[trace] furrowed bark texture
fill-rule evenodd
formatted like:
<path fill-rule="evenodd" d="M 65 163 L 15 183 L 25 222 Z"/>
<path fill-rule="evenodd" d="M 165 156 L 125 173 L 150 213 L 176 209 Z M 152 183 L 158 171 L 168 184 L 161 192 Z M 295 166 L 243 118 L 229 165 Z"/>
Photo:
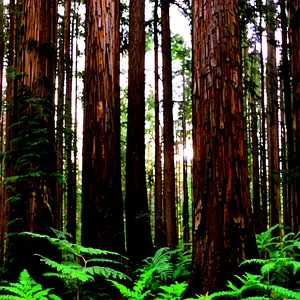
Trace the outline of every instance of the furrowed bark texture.
<path fill-rule="evenodd" d="M 18 88 L 15 98 L 14 118 L 20 125 L 15 125 L 15 131 L 11 136 L 19 138 L 13 141 L 12 151 L 14 168 L 14 175 L 19 177 L 15 182 L 16 196 L 20 200 L 10 204 L 10 221 L 9 232 L 27 231 L 51 234 L 51 227 L 55 227 L 55 219 L 56 205 L 55 178 L 56 164 L 54 130 L 54 103 L 55 81 L 56 44 L 57 26 L 57 0 L 28 0 L 22 2 L 22 13 L 20 42 L 22 46 L 19 50 L 19 61 L 17 70 L 22 76 L 17 80 Z M 33 257 L 34 252 L 51 257 L 50 247 L 46 248 L 43 242 L 37 241 L 26 241 L 23 237 L 13 236 L 9 240 L 9 246 L 13 259 L 8 261 L 9 267 L 16 274 L 25 268 L 34 276 L 42 272 L 39 260 Z"/>
<path fill-rule="evenodd" d="M 175 200 L 175 187 L 174 152 L 173 114 L 172 85 L 171 47 L 170 29 L 169 10 L 169 0 L 162 0 L 161 4 L 162 24 L 162 45 L 163 67 L 163 105 L 164 127 L 163 131 L 164 145 L 164 192 L 165 204 L 164 211 L 166 226 L 166 238 L 167 246 L 172 249 L 176 247 L 177 243 Z"/>
<path fill-rule="evenodd" d="M 147 196 L 145 173 L 145 132 L 144 128 L 145 122 L 145 97 L 144 93 L 145 85 L 145 77 L 144 73 L 145 63 L 145 25 L 144 20 L 145 0 L 130 0 L 130 7 L 129 58 L 128 81 L 128 111 L 127 134 L 126 169 L 126 222 L 127 252 L 128 256 L 136 262 L 152 254 L 152 245 L 150 225 L 150 219 L 148 207 Z"/>
<path fill-rule="evenodd" d="M 87 246 L 98 247 L 124 253 L 123 205 L 121 192 L 120 149 L 119 71 L 119 1 L 111 0 L 106 1 L 96 0 L 87 0 L 86 25 L 86 50 L 84 96 L 83 163 L 83 185 L 82 208 L 82 244 Z"/>
<path fill-rule="evenodd" d="M 233 274 L 240 273 L 239 265 L 244 259 L 255 256 L 257 252 L 253 228 L 249 195 L 247 163 L 247 152 L 245 140 L 246 128 L 243 113 L 242 98 L 240 33 L 238 11 L 238 1 L 234 0 L 208 2 L 201 0 L 193 0 L 193 133 L 193 139 L 194 159 L 193 163 L 194 215 L 194 225 L 193 240 L 194 244 L 192 273 L 189 279 L 189 284 L 186 294 L 193 292 L 209 293 L 224 288 L 228 279 L 232 279 Z"/>

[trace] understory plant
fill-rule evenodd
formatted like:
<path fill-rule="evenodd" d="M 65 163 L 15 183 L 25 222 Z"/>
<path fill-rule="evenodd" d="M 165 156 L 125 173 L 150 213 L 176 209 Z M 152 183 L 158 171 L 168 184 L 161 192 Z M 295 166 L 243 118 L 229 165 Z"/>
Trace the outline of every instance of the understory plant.
<path fill-rule="evenodd" d="M 66 233 L 53 229 L 57 236 L 56 238 L 50 237 L 47 235 L 43 235 L 35 233 L 27 232 L 22 233 L 22 235 L 27 235 L 36 238 L 40 238 L 48 240 L 52 244 L 57 246 L 62 253 L 62 258 L 61 262 L 57 262 L 41 255 L 37 254 L 46 265 L 50 266 L 53 270 L 53 272 L 48 272 L 42 275 L 57 277 L 63 280 L 69 291 L 76 291 L 76 299 L 80 299 L 81 284 L 88 282 L 94 282 L 97 275 L 107 279 L 109 278 L 118 279 L 124 279 L 128 278 L 124 273 L 119 270 L 122 265 L 122 262 L 125 258 L 117 253 L 109 251 L 88 247 L 84 247 L 78 244 L 74 244 L 68 241 Z M 113 264 L 116 267 L 112 267 Z"/>
<path fill-rule="evenodd" d="M 161 299 L 181 299 L 181 296 L 187 285 L 185 282 L 178 283 L 177 280 L 186 280 L 189 273 L 191 261 L 191 257 L 190 253 L 185 253 L 180 249 L 171 250 L 167 247 L 158 249 L 153 257 L 149 257 L 143 260 L 141 267 L 135 271 L 138 275 L 137 280 L 134 281 L 132 287 L 128 287 L 121 283 L 114 280 L 109 280 L 113 285 L 117 287 L 122 295 L 127 298 L 140 300 L 150 296 L 154 299 L 155 295 Z"/>
<path fill-rule="evenodd" d="M 50 293 L 51 288 L 43 289 L 42 285 L 36 282 L 30 276 L 27 270 L 25 268 L 20 274 L 18 283 L 7 282 L 7 285 L 0 285 L 0 300 L 50 300 L 48 299 L 57 300 L 61 300 L 60 297 Z"/>

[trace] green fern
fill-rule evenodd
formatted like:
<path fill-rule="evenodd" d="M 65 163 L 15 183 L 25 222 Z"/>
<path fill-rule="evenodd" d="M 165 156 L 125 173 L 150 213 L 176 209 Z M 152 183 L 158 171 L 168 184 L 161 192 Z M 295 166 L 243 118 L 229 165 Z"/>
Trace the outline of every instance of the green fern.
<path fill-rule="evenodd" d="M 53 294 L 49 293 L 52 288 L 43 289 L 41 285 L 35 282 L 30 276 L 27 270 L 23 270 L 20 275 L 19 279 L 19 283 L 8 283 L 8 286 L 0 286 L 0 291 L 2 291 L 6 294 L 0 296 L 0 300 L 46 300 L 50 299 L 55 300 L 61 300 L 61 298 Z"/>
<path fill-rule="evenodd" d="M 150 268 L 140 275 L 138 280 L 134 283 L 134 285 L 132 289 L 127 288 L 126 286 L 116 281 L 112 280 L 107 280 L 112 283 L 113 283 L 114 286 L 118 288 L 120 292 L 124 297 L 131 298 L 138 300 L 141 300 L 145 298 L 151 291 L 150 289 L 146 289 L 146 284 L 153 276 L 154 271 L 155 273 L 155 268 Z"/>
<path fill-rule="evenodd" d="M 183 298 L 181 297 L 186 288 L 188 284 L 186 282 L 178 283 L 177 282 L 174 284 L 169 285 L 171 286 L 161 286 L 160 289 L 161 289 L 165 292 L 158 293 L 159 298 L 162 299 L 166 299 L 179 300 Z"/>
<path fill-rule="evenodd" d="M 44 235 L 28 232 L 24 232 L 20 234 L 36 238 L 47 239 L 52 244 L 57 246 L 63 253 L 63 259 L 61 263 L 52 260 L 43 256 L 36 254 L 35 255 L 39 256 L 44 263 L 54 269 L 54 271 L 45 273 L 44 276 L 53 276 L 61 279 L 71 287 L 68 288 L 77 290 L 77 295 L 79 294 L 80 284 L 90 281 L 94 281 L 94 277 L 98 275 L 106 278 L 121 279 L 129 278 L 120 271 L 108 266 L 113 264 L 118 265 L 122 264 L 117 260 L 124 259 L 124 257 L 115 252 L 92 248 L 88 247 L 84 247 L 80 245 L 71 243 L 65 238 L 69 235 L 57 230 L 53 230 L 57 237 L 58 238 L 49 237 L 48 235 Z M 106 257 L 99 257 L 99 255 L 104 256 Z M 112 257 L 116 259 L 111 259 Z"/>

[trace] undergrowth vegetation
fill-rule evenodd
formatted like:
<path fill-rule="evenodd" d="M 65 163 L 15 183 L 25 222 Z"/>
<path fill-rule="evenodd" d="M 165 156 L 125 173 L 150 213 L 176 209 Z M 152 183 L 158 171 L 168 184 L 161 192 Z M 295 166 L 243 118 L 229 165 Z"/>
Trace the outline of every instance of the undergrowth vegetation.
<path fill-rule="evenodd" d="M 2 282 L 0 289 L 0 300 L 37 299 L 45 300 L 50 299 L 107 299 L 111 296 L 105 288 L 113 286 L 118 290 L 124 299 L 167 299 L 180 300 L 187 286 L 187 280 L 190 273 L 191 261 L 191 252 L 179 249 L 171 250 L 165 247 L 158 250 L 154 256 L 146 259 L 134 270 L 128 271 L 126 258 L 114 252 L 85 247 L 70 243 L 67 239 L 68 235 L 59 231 L 54 230 L 58 238 L 52 238 L 48 236 L 26 232 L 21 234 L 35 238 L 47 239 L 51 244 L 56 245 L 62 253 L 61 261 L 57 262 L 40 255 L 41 260 L 52 268 L 52 272 L 45 273 L 44 276 L 54 276 L 59 278 L 64 282 L 66 293 L 57 296 L 51 288 L 43 289 L 41 285 L 31 278 L 26 269 L 22 271 L 18 283 Z M 228 281 L 228 290 L 205 295 L 197 295 L 193 298 L 186 298 L 186 300 L 200 299 L 204 300 L 219 299 L 250 299 L 254 300 L 267 299 L 300 299 L 300 283 L 299 279 L 300 271 L 300 233 L 296 234 L 290 233 L 282 237 L 274 237 L 273 232 L 279 225 L 270 228 L 265 232 L 257 235 L 257 244 L 261 258 L 245 260 L 241 265 L 258 264 L 261 271 L 257 274 L 246 273 L 241 276 L 234 275 L 237 281 Z M 86 290 L 85 283 L 97 285 L 100 277 L 106 284 L 96 292 L 92 293 Z M 132 274 L 129 278 L 128 274 Z"/>

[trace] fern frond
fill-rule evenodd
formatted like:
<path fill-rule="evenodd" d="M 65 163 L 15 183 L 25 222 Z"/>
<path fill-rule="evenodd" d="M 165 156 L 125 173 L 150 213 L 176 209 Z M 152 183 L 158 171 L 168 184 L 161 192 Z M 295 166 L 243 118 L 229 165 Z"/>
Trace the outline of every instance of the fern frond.
<path fill-rule="evenodd" d="M 82 281 L 82 282 L 93 281 L 93 277 L 87 274 L 83 273 L 83 271 L 81 270 L 75 269 L 66 265 L 58 263 L 50 259 L 40 256 L 44 262 L 46 264 L 57 270 L 60 273 L 65 275 L 65 277 L 68 277 L 72 279 L 76 279 Z M 51 273 L 47 273 L 48 275 L 49 277 Z"/>

